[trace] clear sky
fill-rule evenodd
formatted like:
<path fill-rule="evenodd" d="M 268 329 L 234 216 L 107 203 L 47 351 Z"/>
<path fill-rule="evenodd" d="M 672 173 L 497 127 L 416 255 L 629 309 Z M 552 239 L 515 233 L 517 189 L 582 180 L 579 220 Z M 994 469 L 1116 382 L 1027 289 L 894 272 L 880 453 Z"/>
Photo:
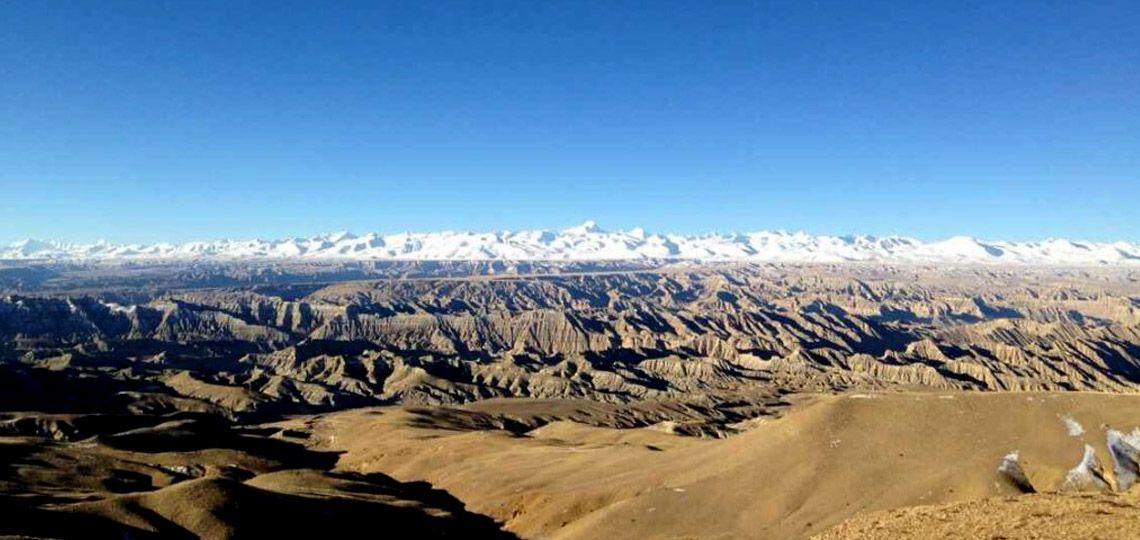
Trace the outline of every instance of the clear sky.
<path fill-rule="evenodd" d="M 361 232 L 562 228 L 591 217 L 607 228 L 678 232 L 800 230 L 816 233 L 904 233 L 929 240 L 963 233 L 993 239 L 1072 238 L 1140 241 L 1140 1 L 1050 1 L 563 1 L 509 0 L 349 1 L 56 2 L 0 1 L 0 243 L 28 237 L 73 240 L 143 241 L 300 236 L 345 229 Z"/>

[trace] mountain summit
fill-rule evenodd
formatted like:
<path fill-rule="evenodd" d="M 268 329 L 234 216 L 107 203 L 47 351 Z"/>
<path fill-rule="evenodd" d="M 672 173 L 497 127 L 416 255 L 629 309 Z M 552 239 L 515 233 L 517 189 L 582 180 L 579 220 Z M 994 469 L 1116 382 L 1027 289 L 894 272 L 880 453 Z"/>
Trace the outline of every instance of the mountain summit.
<path fill-rule="evenodd" d="M 561 232 L 569 234 L 605 233 L 605 231 L 599 227 L 594 220 L 587 220 L 576 226 L 565 229 Z"/>

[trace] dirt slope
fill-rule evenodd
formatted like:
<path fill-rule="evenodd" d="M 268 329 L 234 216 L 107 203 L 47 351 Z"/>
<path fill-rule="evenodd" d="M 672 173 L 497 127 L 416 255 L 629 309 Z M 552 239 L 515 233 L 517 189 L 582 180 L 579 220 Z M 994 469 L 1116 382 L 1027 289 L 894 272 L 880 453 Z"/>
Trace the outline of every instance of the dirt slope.
<path fill-rule="evenodd" d="M 1103 426 L 1129 430 L 1140 424 L 1140 396 L 1052 393 L 827 395 L 776 420 L 761 421 L 745 433 L 719 441 L 678 437 L 653 429 L 617 430 L 557 422 L 520 436 L 504 431 L 467 431 L 463 424 L 396 409 L 349 411 L 326 416 L 314 425 L 314 443 L 345 451 L 338 466 L 348 470 L 385 472 L 401 480 L 427 480 L 467 501 L 470 509 L 506 522 L 507 528 L 524 536 L 561 539 L 749 538 L 778 540 L 804 538 L 822 531 L 858 513 L 913 505 L 972 500 L 1019 493 L 997 470 L 1005 455 L 1017 450 L 1030 481 L 1039 490 L 1057 489 L 1068 471 L 1080 461 L 1085 443 L 1094 446 L 1102 462 L 1110 467 Z M 1080 424 L 1084 433 L 1072 436 L 1066 418 Z"/>
<path fill-rule="evenodd" d="M 1140 506 L 1135 497 L 1125 498 L 1118 496 L 1094 494 L 1041 494 L 931 506 L 922 506 L 874 513 L 852 519 L 812 540 L 946 540 L 966 538 L 1016 540 L 1063 540 L 1086 539 L 1109 540 L 1133 540 L 1140 537 Z"/>
<path fill-rule="evenodd" d="M 17 537 L 65 539 L 193 539 L 226 540 L 248 538 L 349 538 L 380 526 L 387 538 L 481 538 L 509 540 L 514 537 L 487 517 L 471 513 L 454 497 L 423 483 L 400 483 L 385 475 L 330 471 L 336 456 L 309 451 L 280 434 L 254 429 L 232 429 L 223 423 L 198 420 L 182 420 L 72 441 L 54 440 L 44 437 L 0 436 L 0 538 Z"/>

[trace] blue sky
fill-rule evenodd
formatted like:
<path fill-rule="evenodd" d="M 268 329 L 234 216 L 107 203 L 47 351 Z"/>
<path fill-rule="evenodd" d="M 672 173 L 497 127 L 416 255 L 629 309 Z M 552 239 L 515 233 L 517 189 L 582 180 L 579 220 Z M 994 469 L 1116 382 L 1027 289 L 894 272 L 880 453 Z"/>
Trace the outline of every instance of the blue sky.
<path fill-rule="evenodd" d="M 1056 2 L 781 1 L 392 1 L 375 2 L 5 2 L 0 5 L 0 242 L 26 237 L 149 242 L 232 237 L 287 237 L 346 229 L 361 232 L 559 228 L 593 217 L 605 228 L 684 232 L 779 229 L 826 233 L 907 234 L 929 239 L 961 234 L 999 239 L 1074 238 L 1140 241 L 1140 4 L 1134 1 Z"/>

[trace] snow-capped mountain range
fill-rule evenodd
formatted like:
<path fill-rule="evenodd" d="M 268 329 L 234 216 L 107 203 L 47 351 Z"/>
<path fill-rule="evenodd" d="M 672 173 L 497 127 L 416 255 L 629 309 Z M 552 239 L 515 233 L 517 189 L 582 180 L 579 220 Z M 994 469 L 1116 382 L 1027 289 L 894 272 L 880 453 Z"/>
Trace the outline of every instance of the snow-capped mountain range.
<path fill-rule="evenodd" d="M 559 231 L 541 230 L 485 233 L 453 232 L 355 235 L 345 232 L 281 240 L 225 240 L 176 244 L 128 245 L 106 243 L 77 244 L 49 241 L 25 240 L 0 248 L 0 259 L 82 261 L 149 260 L 213 260 L 218 261 L 264 259 L 355 260 L 619 260 L 668 259 L 699 261 L 857 262 L 1054 265 L 1140 265 L 1140 244 L 1125 242 L 1082 242 L 1058 239 L 1029 242 L 983 241 L 968 237 L 955 237 L 934 243 L 903 236 L 834 236 L 765 231 L 752 233 L 691 235 L 649 234 L 639 228 L 626 231 L 607 232 L 591 221 Z"/>

